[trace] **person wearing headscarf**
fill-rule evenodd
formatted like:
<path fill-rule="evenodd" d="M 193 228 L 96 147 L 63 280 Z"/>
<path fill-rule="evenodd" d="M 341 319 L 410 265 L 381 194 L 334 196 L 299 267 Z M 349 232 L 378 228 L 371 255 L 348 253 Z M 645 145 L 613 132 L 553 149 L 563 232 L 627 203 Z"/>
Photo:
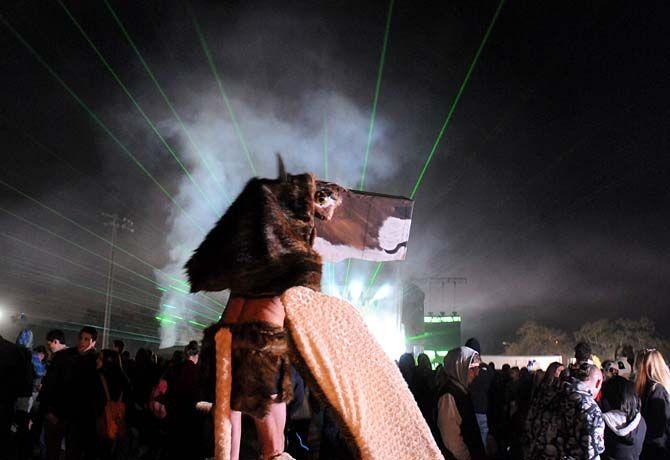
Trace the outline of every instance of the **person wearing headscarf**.
<path fill-rule="evenodd" d="M 478 352 L 466 346 L 450 350 L 444 359 L 444 368 L 445 380 L 438 392 L 437 415 L 437 423 L 442 443 L 441 447 L 446 458 L 460 460 L 476 460 L 485 458 L 485 451 L 476 417 L 472 400 L 468 391 L 468 387 L 477 375 L 481 359 Z"/>

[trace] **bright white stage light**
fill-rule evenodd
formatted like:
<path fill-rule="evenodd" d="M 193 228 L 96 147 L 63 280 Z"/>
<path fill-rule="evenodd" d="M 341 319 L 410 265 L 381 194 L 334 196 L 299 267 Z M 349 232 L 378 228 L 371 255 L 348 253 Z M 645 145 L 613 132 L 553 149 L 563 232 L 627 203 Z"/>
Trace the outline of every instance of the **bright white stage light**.
<path fill-rule="evenodd" d="M 392 294 L 392 289 L 390 285 L 386 284 L 385 284 L 378 290 L 377 291 L 373 297 L 372 300 L 373 301 L 381 300 L 388 297 Z"/>
<path fill-rule="evenodd" d="M 397 359 L 401 354 L 405 352 L 405 338 L 404 329 L 398 323 L 397 319 L 394 314 L 387 312 L 383 312 L 371 310 L 363 313 L 364 319 L 369 329 L 389 358 L 393 359 Z"/>
<path fill-rule="evenodd" d="M 326 287 L 325 292 L 334 297 L 341 298 L 341 293 L 337 285 L 333 284 L 328 284 Z"/>
<path fill-rule="evenodd" d="M 355 280 L 350 283 L 349 290 L 349 296 L 352 303 L 356 305 L 360 299 L 363 291 L 363 283 L 359 280 Z"/>

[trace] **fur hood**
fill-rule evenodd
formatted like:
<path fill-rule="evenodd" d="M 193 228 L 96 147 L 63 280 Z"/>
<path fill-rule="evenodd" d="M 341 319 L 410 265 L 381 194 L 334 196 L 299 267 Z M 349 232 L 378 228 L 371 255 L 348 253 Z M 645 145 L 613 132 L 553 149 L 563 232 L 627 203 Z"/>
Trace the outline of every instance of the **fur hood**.
<path fill-rule="evenodd" d="M 185 266 L 191 286 L 191 292 L 231 290 L 233 295 L 252 297 L 275 296 L 294 286 L 305 286 L 316 290 L 320 290 L 321 258 L 312 247 L 315 234 L 314 222 L 316 181 L 312 174 L 288 175 L 283 172 L 277 180 L 255 178 L 249 181 L 242 192 L 196 250 Z"/>

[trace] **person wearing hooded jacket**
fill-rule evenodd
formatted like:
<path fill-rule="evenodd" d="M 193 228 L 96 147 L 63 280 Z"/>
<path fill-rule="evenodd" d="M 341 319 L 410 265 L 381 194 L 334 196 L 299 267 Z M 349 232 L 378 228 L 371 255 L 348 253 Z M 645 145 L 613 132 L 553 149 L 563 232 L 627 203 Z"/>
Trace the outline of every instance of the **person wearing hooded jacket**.
<path fill-rule="evenodd" d="M 602 389 L 602 407 L 605 426 L 604 438 L 605 444 L 605 450 L 602 456 L 603 460 L 637 460 L 641 453 L 647 429 L 645 421 L 640 412 L 640 400 L 636 392 L 634 383 L 620 376 L 613 376 L 604 383 Z"/>
<path fill-rule="evenodd" d="M 444 360 L 444 366 L 445 380 L 438 392 L 437 417 L 437 424 L 441 438 L 438 443 L 447 459 L 464 460 L 477 460 L 485 458 L 485 451 L 471 398 L 468 392 L 468 387 L 478 373 L 480 362 L 480 356 L 476 351 L 468 347 L 459 347 L 449 351 Z"/>

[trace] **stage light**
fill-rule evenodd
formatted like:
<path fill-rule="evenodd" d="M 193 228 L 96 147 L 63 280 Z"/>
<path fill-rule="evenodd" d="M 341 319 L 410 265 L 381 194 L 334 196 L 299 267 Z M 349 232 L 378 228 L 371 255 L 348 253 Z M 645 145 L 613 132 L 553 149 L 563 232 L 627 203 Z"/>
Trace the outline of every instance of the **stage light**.
<path fill-rule="evenodd" d="M 364 315 L 364 320 L 370 331 L 386 354 L 392 359 L 397 359 L 405 350 L 405 338 L 404 329 L 398 326 L 396 315 L 387 312 L 383 312 L 376 310 L 368 310 Z"/>
<path fill-rule="evenodd" d="M 356 304 L 360 300 L 363 289 L 363 283 L 359 280 L 355 280 L 350 283 L 349 292 L 349 297 L 352 303 Z"/>
<path fill-rule="evenodd" d="M 389 284 L 384 284 L 375 294 L 372 299 L 372 301 L 375 301 L 384 299 L 388 297 L 392 294 L 392 288 Z"/>
<path fill-rule="evenodd" d="M 330 295 L 338 298 L 342 298 L 342 294 L 338 288 L 337 284 L 332 283 L 328 284 L 326 290 Z"/>

